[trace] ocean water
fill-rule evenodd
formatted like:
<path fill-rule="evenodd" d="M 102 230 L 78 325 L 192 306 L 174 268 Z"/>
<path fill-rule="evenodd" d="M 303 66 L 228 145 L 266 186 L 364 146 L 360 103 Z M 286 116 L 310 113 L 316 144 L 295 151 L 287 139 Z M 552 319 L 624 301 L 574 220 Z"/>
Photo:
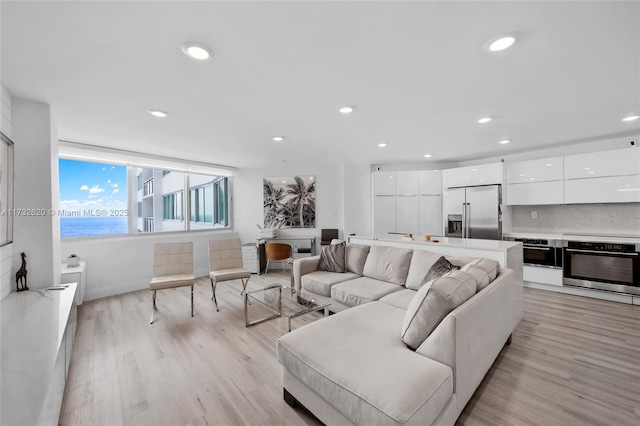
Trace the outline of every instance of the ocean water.
<path fill-rule="evenodd" d="M 128 234 L 127 217 L 60 217 L 60 232 L 61 238 L 96 236 L 115 235 Z"/>

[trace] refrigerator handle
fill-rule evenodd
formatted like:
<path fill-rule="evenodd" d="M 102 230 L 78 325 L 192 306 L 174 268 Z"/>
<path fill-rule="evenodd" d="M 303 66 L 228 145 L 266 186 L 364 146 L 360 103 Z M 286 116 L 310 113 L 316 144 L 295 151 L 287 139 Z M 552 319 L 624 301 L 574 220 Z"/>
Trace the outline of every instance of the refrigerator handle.
<path fill-rule="evenodd" d="M 466 226 L 466 230 L 467 238 L 471 238 L 470 231 L 470 203 L 466 203 L 467 207 L 466 208 L 466 214 L 465 216 L 467 221 L 465 225 Z"/>
<path fill-rule="evenodd" d="M 466 204 L 464 201 L 462 204 L 462 223 L 461 238 L 466 238 L 466 232 L 467 228 L 466 227 L 467 223 L 466 214 Z"/>

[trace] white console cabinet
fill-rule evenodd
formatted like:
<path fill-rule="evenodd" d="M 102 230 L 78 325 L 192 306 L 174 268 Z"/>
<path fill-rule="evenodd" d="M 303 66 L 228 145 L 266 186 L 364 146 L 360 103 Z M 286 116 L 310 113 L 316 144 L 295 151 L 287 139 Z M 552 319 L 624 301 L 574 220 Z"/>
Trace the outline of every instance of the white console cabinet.
<path fill-rule="evenodd" d="M 86 293 L 86 281 L 87 277 L 86 268 L 86 261 L 80 261 L 79 266 L 71 267 L 64 263 L 61 266 L 61 283 L 77 283 L 78 287 L 75 298 L 75 302 L 78 306 L 82 304 Z"/>
<path fill-rule="evenodd" d="M 58 422 L 77 322 L 77 309 L 74 300 L 77 287 L 76 283 L 71 283 L 63 290 L 33 290 L 9 294 L 1 303 L 1 331 L 2 337 L 1 360 L 0 425 L 56 425 Z"/>

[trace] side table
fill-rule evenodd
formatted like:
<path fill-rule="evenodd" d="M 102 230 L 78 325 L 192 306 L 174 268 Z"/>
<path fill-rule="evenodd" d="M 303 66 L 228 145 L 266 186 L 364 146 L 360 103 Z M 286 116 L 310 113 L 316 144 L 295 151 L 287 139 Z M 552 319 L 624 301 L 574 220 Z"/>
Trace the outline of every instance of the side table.
<path fill-rule="evenodd" d="M 85 296 L 86 288 L 86 261 L 79 261 L 79 266 L 71 267 L 67 266 L 67 263 L 62 263 L 61 268 L 61 283 L 70 283 L 74 282 L 78 284 L 78 288 L 76 292 L 75 298 L 75 302 L 78 306 L 82 304 Z"/>

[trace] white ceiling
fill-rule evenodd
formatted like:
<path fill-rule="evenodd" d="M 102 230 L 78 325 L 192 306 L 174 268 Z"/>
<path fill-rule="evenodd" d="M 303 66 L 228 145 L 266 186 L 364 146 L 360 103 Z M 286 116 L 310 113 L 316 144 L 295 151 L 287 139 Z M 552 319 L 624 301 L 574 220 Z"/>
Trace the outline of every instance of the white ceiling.
<path fill-rule="evenodd" d="M 46 102 L 53 106 L 59 127 L 59 139 L 239 167 L 276 167 L 283 162 L 359 162 L 363 163 L 450 162 L 506 154 L 605 136 L 624 136 L 639 132 L 640 122 L 621 122 L 622 117 L 640 113 L 640 2 L 603 2 L 526 2 L 168 2 L 1 2 L 1 79 L 12 96 Z M 184 56 L 180 48 L 184 41 L 198 41 L 211 47 L 216 55 L 209 61 L 199 63 Z M 499 53 L 488 53 L 482 48 L 489 39 L 507 32 L 518 32 L 518 39 L 513 48 Z M 146 113 L 152 107 L 170 112 L 168 119 L 156 119 Z M 356 111 L 347 117 L 336 111 L 342 105 L 356 105 Z M 476 121 L 487 115 L 495 120 L 482 126 Z M 276 135 L 285 135 L 285 142 L 275 143 L 270 139 Z M 501 139 L 512 139 L 509 145 L 498 145 Z M 389 145 L 383 149 L 376 147 L 382 140 Z"/>

